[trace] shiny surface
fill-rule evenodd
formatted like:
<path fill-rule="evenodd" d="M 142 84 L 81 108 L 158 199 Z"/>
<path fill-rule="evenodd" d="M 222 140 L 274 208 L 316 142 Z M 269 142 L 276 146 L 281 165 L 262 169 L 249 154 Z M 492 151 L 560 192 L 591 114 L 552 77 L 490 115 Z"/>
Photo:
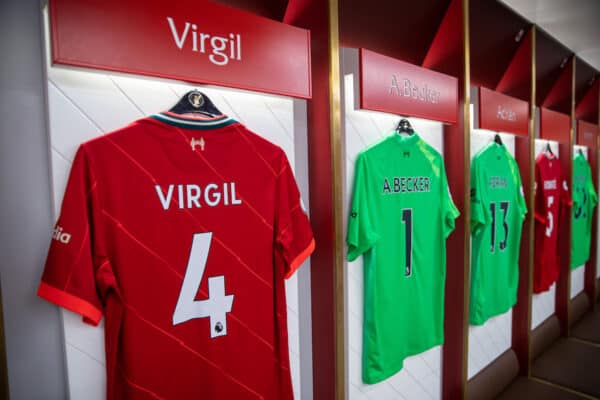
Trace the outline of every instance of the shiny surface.
<path fill-rule="evenodd" d="M 341 95 L 339 39 L 338 6 L 338 0 L 329 0 L 329 50 L 330 54 L 329 71 L 330 89 L 329 93 L 330 109 L 330 129 L 332 186 L 333 204 L 342 204 L 343 194 L 341 126 Z M 344 400 L 346 391 L 345 354 L 345 320 L 343 255 L 344 247 L 342 207 L 336 206 L 333 211 L 334 237 L 334 252 L 333 256 L 334 268 L 334 308 L 335 330 L 335 399 Z"/>

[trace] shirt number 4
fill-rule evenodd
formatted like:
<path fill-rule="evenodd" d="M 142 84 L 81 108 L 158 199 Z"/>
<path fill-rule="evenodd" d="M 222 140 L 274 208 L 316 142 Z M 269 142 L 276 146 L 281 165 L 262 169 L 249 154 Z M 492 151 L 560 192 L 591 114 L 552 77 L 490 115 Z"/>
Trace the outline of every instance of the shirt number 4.
<path fill-rule="evenodd" d="M 172 317 L 173 326 L 197 318 L 210 318 L 211 338 L 227 335 L 227 325 L 226 314 L 231 312 L 234 295 L 225 295 L 225 276 L 208 277 L 208 298 L 203 300 L 194 300 L 204 275 L 212 238 L 212 232 L 194 234 L 190 253 L 183 282 L 175 310 Z"/>

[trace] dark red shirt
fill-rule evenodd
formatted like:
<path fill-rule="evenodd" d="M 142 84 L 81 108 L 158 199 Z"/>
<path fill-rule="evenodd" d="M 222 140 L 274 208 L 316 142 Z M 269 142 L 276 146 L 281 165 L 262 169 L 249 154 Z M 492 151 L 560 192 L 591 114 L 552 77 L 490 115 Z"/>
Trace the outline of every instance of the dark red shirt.
<path fill-rule="evenodd" d="M 543 153 L 536 158 L 535 167 L 535 248 L 533 293 L 538 293 L 548 290 L 553 283 L 558 279 L 560 267 L 557 242 L 558 234 L 558 225 L 560 218 L 560 214 L 564 209 L 565 205 L 569 204 L 569 193 L 567 184 L 562 177 L 559 158 Z"/>
<path fill-rule="evenodd" d="M 314 248 L 313 236 L 290 165 L 282 150 L 226 116 L 206 119 L 184 118 L 167 112 L 133 122 L 124 128 L 82 144 L 75 157 L 38 293 L 41 297 L 82 315 L 85 321 L 95 325 L 105 316 L 108 399 L 293 399 L 289 365 L 284 278 L 289 277 Z"/>

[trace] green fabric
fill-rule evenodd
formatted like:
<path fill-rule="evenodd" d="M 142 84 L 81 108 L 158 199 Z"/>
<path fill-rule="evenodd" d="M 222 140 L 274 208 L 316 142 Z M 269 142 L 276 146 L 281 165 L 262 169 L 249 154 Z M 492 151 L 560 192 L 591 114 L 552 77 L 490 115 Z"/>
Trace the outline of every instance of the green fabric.
<path fill-rule="evenodd" d="M 515 160 L 504 146 L 492 142 L 485 147 L 473 158 L 471 168 L 471 230 L 472 234 L 470 324 L 481 325 L 490 317 L 504 313 L 515 304 L 519 273 L 518 264 L 522 223 L 527 212 L 518 166 Z"/>
<path fill-rule="evenodd" d="M 583 155 L 579 154 L 574 158 L 573 165 L 573 186 L 572 196 L 573 204 L 572 208 L 571 257 L 570 269 L 574 269 L 586 263 L 589 257 L 593 210 L 598 201 L 597 195 L 592 180 L 590 167 L 587 161 Z"/>
<path fill-rule="evenodd" d="M 351 262 L 363 253 L 364 277 L 363 362 L 362 367 L 363 380 L 367 383 L 377 383 L 402 369 L 404 358 L 424 351 L 443 342 L 443 334 L 445 267 L 445 239 L 454 228 L 454 220 L 459 214 L 450 196 L 442 156 L 416 134 L 406 137 L 394 133 L 361 153 L 356 161 L 353 197 L 347 232 L 348 258 Z"/>

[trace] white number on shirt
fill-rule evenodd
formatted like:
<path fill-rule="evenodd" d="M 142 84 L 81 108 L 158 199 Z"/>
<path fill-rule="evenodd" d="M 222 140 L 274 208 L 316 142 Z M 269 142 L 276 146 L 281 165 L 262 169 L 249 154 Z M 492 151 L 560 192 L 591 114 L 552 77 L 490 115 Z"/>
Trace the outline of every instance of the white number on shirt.
<path fill-rule="evenodd" d="M 550 208 L 552 205 L 554 201 L 554 196 L 548 196 L 547 201 L 547 206 L 548 210 L 547 217 L 548 223 L 545 232 L 546 237 L 551 237 L 552 232 L 554 227 L 553 219 L 553 215 L 550 210 Z"/>
<path fill-rule="evenodd" d="M 197 318 L 210 318 L 211 338 L 227 335 L 227 327 L 226 314 L 231 311 L 234 295 L 225 295 L 225 276 L 208 277 L 208 299 L 196 301 L 195 298 L 204 274 L 212 237 L 212 232 L 194 234 L 192 245 L 184 279 L 172 319 L 175 325 Z"/>

